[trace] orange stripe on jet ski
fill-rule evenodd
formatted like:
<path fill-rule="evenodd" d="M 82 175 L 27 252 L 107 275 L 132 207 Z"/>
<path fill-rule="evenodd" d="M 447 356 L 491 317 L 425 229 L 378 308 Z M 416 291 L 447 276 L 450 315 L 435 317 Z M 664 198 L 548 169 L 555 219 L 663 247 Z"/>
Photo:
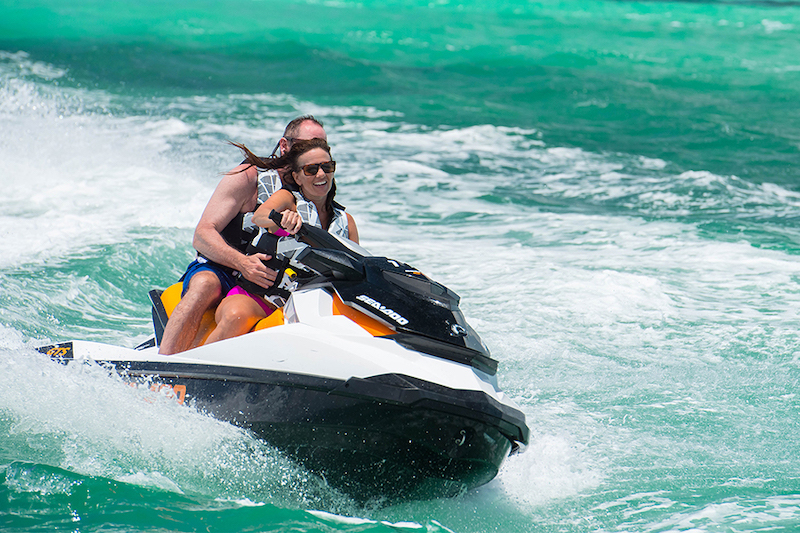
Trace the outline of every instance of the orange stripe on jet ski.
<path fill-rule="evenodd" d="M 373 336 L 384 336 L 393 334 L 396 332 L 381 322 L 370 317 L 360 311 L 345 304 L 337 294 L 334 294 L 332 306 L 334 315 L 341 315 L 345 316 L 359 325 Z"/>

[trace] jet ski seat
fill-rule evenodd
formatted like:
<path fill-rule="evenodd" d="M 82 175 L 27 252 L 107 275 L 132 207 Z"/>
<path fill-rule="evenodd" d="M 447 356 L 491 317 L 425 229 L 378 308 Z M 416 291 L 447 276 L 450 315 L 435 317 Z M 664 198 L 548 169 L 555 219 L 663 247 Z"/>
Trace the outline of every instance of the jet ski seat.
<path fill-rule="evenodd" d="M 164 330 L 168 320 L 181 298 L 182 286 L 182 282 L 177 282 L 166 289 L 162 291 L 156 290 L 150 290 L 149 295 L 152 305 L 152 311 L 156 341 L 156 345 L 160 345 Z M 200 345 L 204 344 L 211 332 L 216 328 L 215 315 L 215 308 L 206 311 L 202 317 L 198 335 L 201 340 Z"/>
<path fill-rule="evenodd" d="M 170 316 L 181 298 L 182 282 L 178 282 L 162 291 L 152 289 L 149 293 L 152 305 L 152 311 L 156 341 L 156 345 L 160 345 L 164 330 Z M 216 327 L 215 316 L 216 307 L 206 311 L 202 317 L 200 327 L 198 331 L 199 345 L 203 345 Z M 252 331 L 283 324 L 283 311 L 279 309 L 257 323 Z"/>

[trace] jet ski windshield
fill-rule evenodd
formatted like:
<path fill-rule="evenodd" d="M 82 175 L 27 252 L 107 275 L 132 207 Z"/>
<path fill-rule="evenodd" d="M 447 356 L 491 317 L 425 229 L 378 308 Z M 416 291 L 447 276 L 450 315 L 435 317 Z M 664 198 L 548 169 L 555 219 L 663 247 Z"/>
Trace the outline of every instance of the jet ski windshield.
<path fill-rule="evenodd" d="M 307 226 L 308 233 L 314 232 L 316 238 L 315 241 L 319 241 L 318 235 L 324 235 L 324 239 L 325 246 L 316 246 L 309 242 L 310 246 L 333 249 L 348 252 L 363 257 L 367 257 L 372 255 L 370 252 L 353 241 L 328 232 L 319 228 L 312 226 Z M 299 240 L 306 242 L 307 239 L 302 234 Z M 331 240 L 336 241 L 338 244 L 331 246 Z"/>

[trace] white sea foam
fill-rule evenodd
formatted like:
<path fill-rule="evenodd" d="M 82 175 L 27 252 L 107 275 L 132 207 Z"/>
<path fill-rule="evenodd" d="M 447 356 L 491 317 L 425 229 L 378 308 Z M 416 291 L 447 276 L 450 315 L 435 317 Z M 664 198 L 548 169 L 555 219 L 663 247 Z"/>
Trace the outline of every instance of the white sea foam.
<path fill-rule="evenodd" d="M 148 383 L 131 386 L 101 367 L 80 365 L 61 365 L 26 348 L 4 349 L 0 350 L 0 404 L 3 450 L 19 461 L 50 465 L 80 474 L 176 492 L 197 493 L 232 499 L 248 498 L 279 505 L 302 506 L 327 504 L 336 507 L 332 500 L 348 503 L 315 478 L 245 431 L 214 419 L 178 402 L 157 386 L 153 391 Z M 69 482 L 51 476 L 46 485 L 34 486 L 29 483 L 22 490 L 55 493 L 67 491 Z M 18 484 L 24 481 L 24 473 L 14 477 Z"/>
<path fill-rule="evenodd" d="M 0 265 L 8 266 L 33 261 L 42 261 L 93 245 L 109 245 L 125 240 L 128 231 L 146 227 L 189 229 L 193 226 L 210 192 L 209 184 L 197 180 L 191 169 L 177 165 L 162 153 L 172 137 L 185 135 L 186 127 L 177 121 L 122 118 L 96 113 L 72 113 L 46 95 L 34 94 L 47 91 L 39 87 L 9 83 L 0 85 L 0 100 L 18 98 L 21 91 L 29 89 L 28 102 L 3 113 L 4 128 L 0 135 L 0 186 L 4 191 L 0 204 Z M 97 94 L 74 94 L 74 99 L 94 97 L 96 103 Z"/>
<path fill-rule="evenodd" d="M 768 35 L 777 31 L 791 31 L 795 28 L 794 24 L 774 20 L 766 19 L 762 19 L 761 24 Z"/>
<path fill-rule="evenodd" d="M 516 500 L 522 509 L 580 495 L 597 487 L 603 480 L 602 468 L 597 459 L 588 457 L 586 445 L 576 441 L 569 436 L 543 433 L 535 435 L 523 453 L 509 457 L 497 479 L 510 499 Z"/>
<path fill-rule="evenodd" d="M 338 515 L 322 511 L 311 510 L 307 512 L 326 524 L 341 525 L 361 527 L 367 527 L 380 524 L 389 528 L 393 531 L 397 531 L 401 532 L 405 531 L 412 532 L 424 531 L 432 533 L 439 532 L 450 532 L 451 530 L 434 521 L 427 525 L 407 521 L 399 522 L 380 521 L 362 518 Z"/>
<path fill-rule="evenodd" d="M 797 495 L 773 496 L 758 500 L 749 500 L 737 497 L 731 497 L 726 501 L 710 503 L 699 507 L 691 506 L 688 510 L 679 502 L 673 500 L 665 493 L 643 493 L 632 495 L 607 505 L 617 505 L 626 507 L 625 517 L 629 527 L 637 531 L 666 533 L 689 532 L 698 533 L 724 531 L 792 531 L 800 520 L 800 499 Z M 666 518 L 649 523 L 639 517 L 655 510 L 669 510 L 669 513 L 654 513 Z M 612 531 L 626 528 L 625 521 Z M 611 531 L 604 528 L 597 531 Z"/>

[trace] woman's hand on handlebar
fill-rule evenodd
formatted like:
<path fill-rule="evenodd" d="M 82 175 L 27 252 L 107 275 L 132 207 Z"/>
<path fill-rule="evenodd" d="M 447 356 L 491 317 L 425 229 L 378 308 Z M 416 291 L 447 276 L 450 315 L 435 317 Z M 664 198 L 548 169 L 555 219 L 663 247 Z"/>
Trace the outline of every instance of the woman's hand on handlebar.
<path fill-rule="evenodd" d="M 281 227 L 291 234 L 296 234 L 300 229 L 303 223 L 302 219 L 298 213 L 294 211 L 288 209 L 281 212 Z"/>

